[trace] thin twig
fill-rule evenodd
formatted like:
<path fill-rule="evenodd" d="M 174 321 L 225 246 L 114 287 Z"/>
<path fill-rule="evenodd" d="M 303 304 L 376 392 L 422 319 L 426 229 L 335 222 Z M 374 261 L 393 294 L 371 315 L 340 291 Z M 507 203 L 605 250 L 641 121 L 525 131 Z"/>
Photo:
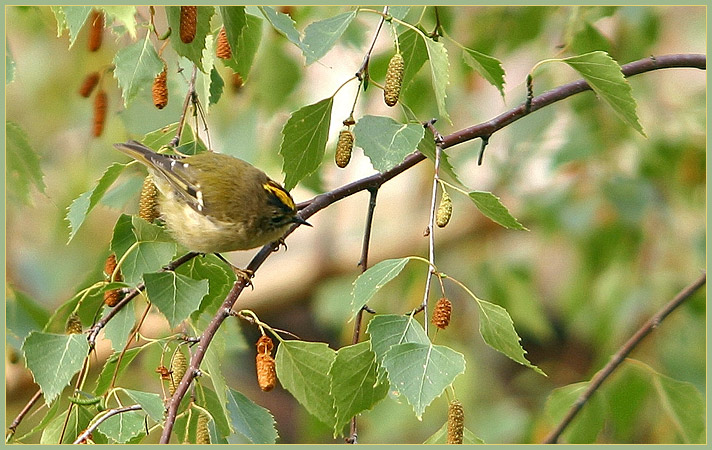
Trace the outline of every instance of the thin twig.
<path fill-rule="evenodd" d="M 181 136 L 187 114 L 188 108 L 195 93 L 195 85 L 197 74 L 197 66 L 194 63 L 191 78 L 189 84 L 188 91 L 185 98 L 182 112 L 175 136 L 170 142 L 169 145 L 172 147 L 176 147 L 180 141 Z"/>
<path fill-rule="evenodd" d="M 141 410 L 142 408 L 140 404 L 136 404 L 134 405 L 112 409 L 109 410 L 103 415 L 93 423 L 76 438 L 73 444 L 79 444 L 86 440 L 93 431 L 102 423 L 111 417 L 115 415 L 127 412 Z"/>
<path fill-rule="evenodd" d="M 8 439 L 12 437 L 16 431 L 17 428 L 24 418 L 29 412 L 34 405 L 39 399 L 42 395 L 41 389 L 38 390 L 23 408 L 18 414 L 12 422 L 10 426 L 8 427 L 9 431 L 6 437 L 6 444 L 8 441 Z"/>
<path fill-rule="evenodd" d="M 373 220 L 378 190 L 376 187 L 368 190 L 370 194 L 369 201 L 369 206 L 367 214 L 362 247 L 361 257 L 358 264 L 361 268 L 362 273 L 368 269 L 368 257 Z M 361 324 L 364 311 L 369 307 L 365 304 L 358 312 L 355 319 L 352 340 L 352 345 L 358 344 L 360 338 Z M 349 437 L 345 439 L 345 443 L 353 444 L 357 444 L 357 416 L 351 418 Z"/>
<path fill-rule="evenodd" d="M 652 317 L 615 353 L 607 364 L 593 376 L 588 387 L 580 396 L 555 429 L 541 443 L 548 444 L 556 443 L 560 436 L 593 394 L 621 363 L 634 348 L 650 333 L 657 328 L 666 317 L 706 283 L 706 271 L 694 282 L 681 291 L 668 303 Z"/>

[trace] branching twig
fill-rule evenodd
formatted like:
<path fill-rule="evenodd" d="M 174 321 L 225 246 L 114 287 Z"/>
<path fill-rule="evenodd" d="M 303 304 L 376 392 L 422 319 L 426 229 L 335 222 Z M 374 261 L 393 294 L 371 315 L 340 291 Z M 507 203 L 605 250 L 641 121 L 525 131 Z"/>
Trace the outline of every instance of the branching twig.
<path fill-rule="evenodd" d="M 588 387 L 577 400 L 562 420 L 552 432 L 546 437 L 542 443 L 547 444 L 556 443 L 563 432 L 586 403 L 588 400 L 607 378 L 622 362 L 630 352 L 672 312 L 706 283 L 706 273 L 703 273 L 697 280 L 678 293 L 674 298 L 652 317 L 617 351 L 606 365 L 594 375 L 590 382 Z"/>
<path fill-rule="evenodd" d="M 180 141 L 180 139 L 185 122 L 189 105 L 191 101 L 195 94 L 195 85 L 197 74 L 197 66 L 194 63 L 191 78 L 189 84 L 188 91 L 185 98 L 182 112 L 177 129 L 175 137 L 170 141 L 169 145 L 172 147 L 176 147 Z"/>
<path fill-rule="evenodd" d="M 368 257 L 372 227 L 378 188 L 369 189 L 370 197 L 364 233 L 361 256 L 358 264 L 361 268 L 362 273 L 368 269 Z M 359 343 L 363 312 L 367 310 L 369 306 L 365 305 L 357 313 L 354 324 L 354 329 L 352 337 L 352 345 Z M 357 419 L 354 415 L 351 420 L 349 437 L 345 441 L 350 444 L 357 444 Z"/>
<path fill-rule="evenodd" d="M 141 410 L 142 408 L 140 404 L 136 404 L 130 406 L 112 409 L 109 410 L 103 415 L 93 423 L 76 438 L 73 444 L 79 444 L 86 440 L 93 431 L 102 423 L 111 417 L 115 415 L 127 412 Z"/>

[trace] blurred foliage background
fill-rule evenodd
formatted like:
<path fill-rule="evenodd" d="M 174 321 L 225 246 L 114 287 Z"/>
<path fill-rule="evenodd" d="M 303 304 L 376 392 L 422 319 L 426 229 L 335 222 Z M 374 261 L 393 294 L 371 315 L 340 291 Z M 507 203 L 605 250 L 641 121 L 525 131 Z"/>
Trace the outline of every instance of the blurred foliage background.
<path fill-rule="evenodd" d="M 706 73 L 695 69 L 670 69 L 629 78 L 647 139 L 624 124 L 590 91 L 547 107 L 497 132 L 490 141 L 481 167 L 476 163 L 480 140 L 461 144 L 448 152 L 461 180 L 472 189 L 493 191 L 530 232 L 505 230 L 481 216 L 466 198 L 454 194 L 454 216 L 448 228 L 436 230 L 437 267 L 467 284 L 478 296 L 507 308 L 531 360 L 548 374 L 547 379 L 491 350 L 477 335 L 477 306 L 457 289 L 447 289 L 454 306 L 453 324 L 435 340 L 465 354 L 468 369 L 453 385 L 466 408 L 466 426 L 487 443 L 538 443 L 554 424 L 544 413 L 545 400 L 554 388 L 589 379 L 642 323 L 706 268 Z M 116 51 L 129 43 L 105 31 L 104 45 L 96 54 L 86 51 L 86 29 L 70 50 L 67 35 L 57 37 L 55 18 L 48 7 L 6 7 L 7 46 L 15 65 L 14 79 L 6 88 L 6 115 L 27 133 L 31 146 L 39 153 L 47 195 L 34 192 L 28 205 L 15 197 L 9 185 L 6 206 L 6 274 L 8 301 L 6 356 L 7 425 L 36 390 L 19 354 L 20 340 L 80 289 L 100 279 L 114 223 L 121 212 L 134 213 L 143 174 L 124 175 L 68 246 L 66 207 L 91 185 L 111 162 L 125 160 L 111 145 L 176 122 L 187 87 L 181 76 L 172 76 L 168 107 L 158 112 L 148 91 L 125 110 L 115 81 L 108 75 L 102 83 L 109 96 L 108 122 L 101 138 L 91 138 L 92 104 L 76 93 L 85 74 L 110 64 Z M 653 55 L 706 52 L 705 7 L 462 7 L 438 8 L 445 31 L 461 44 L 500 59 L 506 72 L 505 97 L 466 66 L 452 47 L 447 104 L 453 123 L 437 122 L 444 135 L 489 119 L 525 100 L 525 75 L 539 60 L 604 49 L 621 64 Z M 251 74 L 242 87 L 234 87 L 230 70 L 219 67 L 227 85 L 221 101 L 209 109 L 208 121 L 213 148 L 252 162 L 280 181 L 279 132 L 292 111 L 328 96 L 359 68 L 379 17 L 362 12 L 328 56 L 306 68 L 300 51 L 266 25 Z M 255 289 L 241 297 L 237 306 L 253 309 L 263 321 L 309 340 L 322 340 L 335 349 L 350 343 L 353 323 L 347 323 L 351 285 L 356 276 L 368 196 L 365 192 L 334 205 L 311 219 L 314 229 L 301 228 L 288 239 L 289 250 L 272 256 L 254 279 Z M 433 166 L 428 160 L 383 186 L 378 196 L 370 261 L 409 255 L 427 256 L 426 226 Z M 632 355 L 664 375 L 691 383 L 706 395 L 706 298 L 703 291 L 670 316 Z M 256 386 L 253 363 L 256 329 L 229 324 L 229 357 L 223 363 L 230 385 L 274 413 L 282 443 L 334 443 L 330 430 L 316 421 L 282 389 L 264 395 Z M 447 414 L 445 398 L 434 401 L 419 423 L 409 405 L 387 399 L 359 417 L 360 443 L 420 443 L 440 428 Z M 641 443 L 680 442 L 679 432 L 655 404 L 647 400 L 631 410 L 606 411 L 606 423 L 592 441 Z M 347 117 L 357 85 L 352 82 L 337 95 L 325 165 L 292 193 L 298 202 L 375 172 L 358 149 L 345 171 L 331 164 L 340 122 Z M 370 305 L 380 313 L 406 312 L 421 302 L 426 270 L 411 264 L 400 277 L 384 288 Z M 437 115 L 427 68 L 407 88 L 402 99 L 423 121 Z M 534 81 L 535 94 L 578 78 L 568 66 L 549 64 L 537 70 Z M 389 115 L 403 121 L 402 111 L 383 106 L 381 91 L 373 87 L 360 97 L 355 114 Z M 345 7 L 299 6 L 288 8 L 300 31 L 310 22 L 345 11 Z M 393 49 L 388 30 L 384 28 L 374 52 L 370 76 L 381 81 Z M 127 387 L 159 382 L 155 370 L 158 353 L 135 361 L 137 375 L 124 380 Z M 157 336 L 167 333 L 167 326 L 156 314 L 142 328 Z M 13 314 L 19 296 L 38 305 L 34 315 Z M 253 251 L 227 255 L 236 265 L 247 264 Z M 616 390 L 613 378 L 609 395 L 633 395 L 627 385 Z M 435 24 L 431 7 L 423 15 L 427 30 Z M 413 7 L 408 17 L 416 21 L 423 8 Z M 86 328 L 96 310 L 81 315 Z M 40 415 L 27 418 L 28 430 Z M 137 8 L 145 20 L 148 8 Z"/>

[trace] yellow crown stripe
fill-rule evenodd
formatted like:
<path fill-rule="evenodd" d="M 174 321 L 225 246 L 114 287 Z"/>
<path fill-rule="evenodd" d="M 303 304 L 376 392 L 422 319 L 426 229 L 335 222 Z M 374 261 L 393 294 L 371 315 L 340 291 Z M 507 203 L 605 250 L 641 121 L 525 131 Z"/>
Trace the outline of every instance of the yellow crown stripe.
<path fill-rule="evenodd" d="M 293 210 L 296 209 L 295 204 L 288 192 L 283 189 L 283 188 L 273 181 L 269 181 L 268 183 L 263 184 L 263 188 L 274 195 L 284 204 Z"/>

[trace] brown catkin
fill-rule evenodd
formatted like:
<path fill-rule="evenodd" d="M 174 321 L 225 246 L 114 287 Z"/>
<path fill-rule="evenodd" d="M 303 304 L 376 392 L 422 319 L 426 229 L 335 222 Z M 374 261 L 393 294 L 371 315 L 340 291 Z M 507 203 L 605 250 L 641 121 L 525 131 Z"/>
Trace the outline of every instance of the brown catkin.
<path fill-rule="evenodd" d="M 112 289 L 114 290 L 104 291 L 104 302 L 108 307 L 113 307 L 121 301 L 123 297 L 122 290 L 120 289 Z"/>
<path fill-rule="evenodd" d="M 172 397 L 177 387 L 184 376 L 187 370 L 188 363 L 186 358 L 182 351 L 178 348 L 177 348 L 171 360 L 172 379 L 169 383 L 169 392 Z"/>
<path fill-rule="evenodd" d="M 449 222 L 451 218 L 452 214 L 452 202 L 449 196 L 445 190 L 442 193 L 441 199 L 436 215 L 436 225 L 441 228 L 446 226 Z"/>
<path fill-rule="evenodd" d="M 116 274 L 114 276 L 114 272 L 117 268 L 117 262 L 115 254 L 111 253 L 107 258 L 105 263 L 104 272 L 108 279 L 111 279 L 113 275 L 113 280 L 119 282 L 123 281 L 123 277 L 119 268 Z"/>
<path fill-rule="evenodd" d="M 208 426 L 209 419 L 208 415 L 201 411 L 199 415 L 198 420 L 196 435 L 196 444 L 211 444 L 210 437 Z"/>
<path fill-rule="evenodd" d="M 258 353 L 256 357 L 256 367 L 258 384 L 262 391 L 267 392 L 272 390 L 276 385 L 276 379 L 275 362 L 271 355 L 267 353 Z"/>
<path fill-rule="evenodd" d="M 244 80 L 241 75 L 240 73 L 233 73 L 232 79 L 232 83 L 233 90 L 237 92 L 238 91 L 242 88 L 244 84 Z"/>
<path fill-rule="evenodd" d="M 76 313 L 72 313 L 67 319 L 65 326 L 65 334 L 82 334 L 82 325 L 81 321 L 79 317 Z"/>
<path fill-rule="evenodd" d="M 340 132 L 338 140 L 337 147 L 335 155 L 335 161 L 337 166 L 341 168 L 345 168 L 348 164 L 350 160 L 353 148 L 354 140 L 354 135 L 352 131 L 345 129 Z"/>
<path fill-rule="evenodd" d="M 197 6 L 181 6 L 180 9 L 179 34 L 182 42 L 187 44 L 193 41 L 195 37 L 197 28 Z"/>
<path fill-rule="evenodd" d="M 217 41 L 216 56 L 221 59 L 232 59 L 232 51 L 229 43 L 227 38 L 226 31 L 225 27 L 223 26 L 218 34 Z"/>
<path fill-rule="evenodd" d="M 102 134 L 104 127 L 106 116 L 107 106 L 108 100 L 106 92 L 102 89 L 101 89 L 96 93 L 94 101 L 93 132 L 93 137 L 98 137 Z"/>
<path fill-rule="evenodd" d="M 463 406 L 457 399 L 450 402 L 448 409 L 447 434 L 447 444 L 463 444 L 464 420 L 464 413 Z"/>
<path fill-rule="evenodd" d="M 140 194 L 139 205 L 139 217 L 151 223 L 160 216 L 158 209 L 158 191 L 156 186 L 153 181 L 151 176 L 149 174 L 144 180 L 142 189 Z"/>
<path fill-rule="evenodd" d="M 103 12 L 97 10 L 93 10 L 89 18 L 90 22 L 88 45 L 89 50 L 93 52 L 98 50 L 101 46 L 103 34 L 104 22 L 104 16 Z"/>
<path fill-rule="evenodd" d="M 431 322 L 439 329 L 445 329 L 449 325 L 451 317 L 452 307 L 452 303 L 445 297 L 441 297 L 438 301 L 435 306 Z"/>
<path fill-rule="evenodd" d="M 154 79 L 152 86 L 152 95 L 154 106 L 159 109 L 163 109 L 167 105 L 168 101 L 167 76 L 167 71 L 165 65 L 163 71 L 157 75 Z"/>
<path fill-rule="evenodd" d="M 79 90 L 79 94 L 84 98 L 88 98 L 98 83 L 101 75 L 97 72 L 92 72 L 86 76 L 81 85 Z"/>
<path fill-rule="evenodd" d="M 404 59 L 400 53 L 397 53 L 390 59 L 386 75 L 384 94 L 384 99 L 386 104 L 391 107 L 395 106 L 398 102 L 404 73 Z"/>
<path fill-rule="evenodd" d="M 256 344 L 258 354 L 271 354 L 274 347 L 272 340 L 267 335 L 262 335 L 258 340 Z"/>

